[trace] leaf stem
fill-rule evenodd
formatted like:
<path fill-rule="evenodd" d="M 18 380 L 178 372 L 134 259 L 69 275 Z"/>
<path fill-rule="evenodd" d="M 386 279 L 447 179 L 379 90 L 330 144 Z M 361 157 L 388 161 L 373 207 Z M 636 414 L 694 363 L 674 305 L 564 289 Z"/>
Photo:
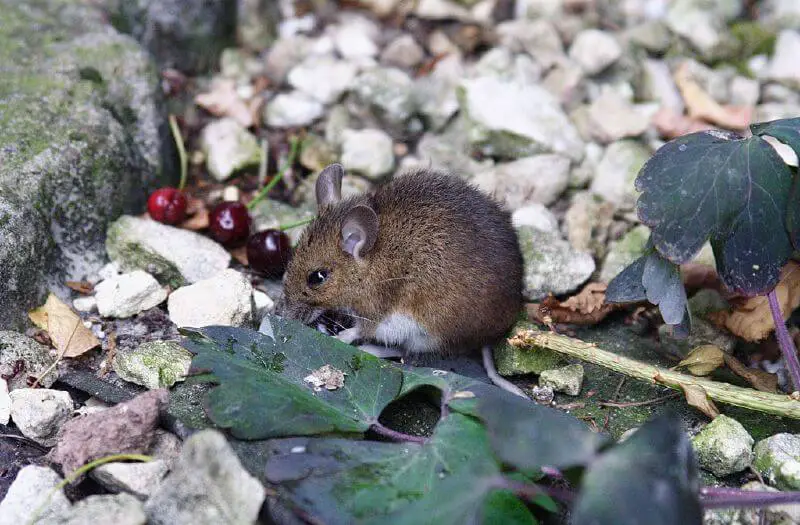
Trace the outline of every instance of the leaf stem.
<path fill-rule="evenodd" d="M 792 388 L 796 391 L 800 388 L 800 362 L 798 362 L 797 351 L 791 336 L 788 331 L 780 309 L 775 289 L 773 289 L 767 295 L 771 313 L 775 325 L 776 337 L 785 360 L 792 384 Z"/>
<path fill-rule="evenodd" d="M 700 489 L 700 500 L 704 509 L 732 507 L 745 507 L 758 508 L 781 504 L 795 504 L 800 503 L 800 491 L 770 492 L 745 490 L 723 487 L 704 487 Z"/>
<path fill-rule="evenodd" d="M 180 166 L 180 180 L 178 190 L 183 190 L 187 181 L 188 171 L 188 160 L 182 135 L 179 128 L 176 118 L 174 114 L 170 114 L 168 117 L 169 124 L 176 146 L 178 150 Z"/>
<path fill-rule="evenodd" d="M 369 429 L 373 430 L 376 433 L 395 441 L 406 442 L 412 442 L 420 444 L 424 444 L 428 441 L 425 437 L 406 434 L 393 430 L 385 426 L 378 422 L 374 422 Z"/>
<path fill-rule="evenodd" d="M 78 468 L 68 476 L 52 488 L 41 505 L 35 509 L 27 525 L 34 525 L 41 514 L 47 507 L 54 494 L 87 472 L 106 463 L 127 460 L 133 461 L 148 462 L 154 459 L 150 456 L 139 454 L 117 454 L 96 459 Z"/>
<path fill-rule="evenodd" d="M 308 218 L 284 224 L 279 225 L 278 229 L 282 231 L 286 230 L 305 225 L 313 221 L 317 217 Z"/>
<path fill-rule="evenodd" d="M 558 500 L 564 503 L 568 504 L 574 499 L 575 494 L 572 490 L 561 487 L 542 486 L 537 484 L 520 482 L 506 477 L 500 477 L 495 486 L 499 488 L 510 490 L 518 496 L 530 501 L 538 496 L 545 495 Z"/>
<path fill-rule="evenodd" d="M 252 210 L 255 206 L 257 204 L 266 197 L 269 192 L 283 177 L 287 169 L 293 165 L 299 149 L 300 141 L 295 135 L 290 138 L 290 150 L 285 163 L 281 167 L 276 175 L 272 178 L 268 184 L 264 186 L 250 202 L 246 206 L 248 210 Z"/>

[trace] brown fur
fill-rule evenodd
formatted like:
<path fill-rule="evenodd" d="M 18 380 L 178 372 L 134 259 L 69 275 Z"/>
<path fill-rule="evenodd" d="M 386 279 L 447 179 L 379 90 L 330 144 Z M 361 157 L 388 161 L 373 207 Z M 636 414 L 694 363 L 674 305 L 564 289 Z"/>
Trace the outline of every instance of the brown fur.
<path fill-rule="evenodd" d="M 356 196 L 323 208 L 301 237 L 285 277 L 284 297 L 277 308 L 285 315 L 309 322 L 313 309 L 340 310 L 348 309 L 361 319 L 362 334 L 367 338 L 374 335 L 375 325 L 392 312 L 408 313 L 441 342 L 439 351 L 472 350 L 497 341 L 509 330 L 522 306 L 523 263 L 517 238 L 508 213 L 486 195 L 456 176 L 425 170 L 400 175 L 370 195 Z M 369 205 L 378 214 L 379 226 L 376 243 L 360 263 L 340 248 L 342 222 L 350 208 L 360 204 Z M 328 281 L 314 291 L 306 285 L 307 274 L 320 268 L 330 270 Z"/>

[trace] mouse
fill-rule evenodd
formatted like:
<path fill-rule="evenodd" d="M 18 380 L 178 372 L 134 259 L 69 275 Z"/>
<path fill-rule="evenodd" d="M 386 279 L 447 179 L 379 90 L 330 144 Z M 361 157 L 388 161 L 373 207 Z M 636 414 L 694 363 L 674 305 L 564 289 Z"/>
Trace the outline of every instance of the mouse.
<path fill-rule="evenodd" d="M 381 357 L 450 356 L 480 351 L 489 380 L 502 389 L 527 398 L 521 389 L 497 373 L 491 348 L 507 334 L 523 308 L 523 258 L 509 212 L 498 202 L 457 174 L 431 169 L 414 169 L 399 173 L 373 191 L 342 199 L 341 184 L 346 171 L 336 162 L 322 169 L 315 184 L 317 214 L 300 236 L 283 277 L 283 293 L 276 303 L 275 314 L 312 326 L 328 313 L 350 321 L 351 326 L 340 331 L 334 337 Z"/>

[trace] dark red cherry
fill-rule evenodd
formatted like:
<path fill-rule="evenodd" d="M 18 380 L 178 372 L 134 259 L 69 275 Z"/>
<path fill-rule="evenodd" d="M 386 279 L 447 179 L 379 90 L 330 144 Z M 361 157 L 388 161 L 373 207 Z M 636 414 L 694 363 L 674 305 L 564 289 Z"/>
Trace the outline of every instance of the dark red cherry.
<path fill-rule="evenodd" d="M 292 255 L 291 243 L 289 238 L 283 231 L 272 229 L 267 229 L 251 236 L 247 244 L 247 255 L 249 266 L 256 271 L 264 274 L 269 277 L 277 278 L 282 276 Z"/>
<path fill-rule="evenodd" d="M 147 205 L 148 213 L 151 218 L 159 222 L 172 225 L 182 223 L 186 218 L 187 200 L 183 192 L 175 188 L 169 187 L 165 187 L 154 191 L 149 197 Z"/>
<path fill-rule="evenodd" d="M 212 238 L 218 242 L 228 247 L 236 247 L 242 245 L 248 238 L 250 231 L 251 219 L 248 210 L 245 205 L 238 202 L 225 201 L 219 204 L 213 209 L 210 215 L 210 223 L 209 227 Z"/>

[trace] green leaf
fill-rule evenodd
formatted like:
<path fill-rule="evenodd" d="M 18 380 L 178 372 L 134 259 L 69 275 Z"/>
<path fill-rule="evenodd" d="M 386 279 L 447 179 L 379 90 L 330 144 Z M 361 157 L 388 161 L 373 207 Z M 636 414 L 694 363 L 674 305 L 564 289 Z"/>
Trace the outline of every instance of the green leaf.
<path fill-rule="evenodd" d="M 645 522 L 649 525 L 689 525 L 702 523 L 702 510 L 698 498 L 699 485 L 697 468 L 692 448 L 679 418 L 673 414 L 664 414 L 646 423 L 624 442 L 610 449 L 589 467 L 583 478 L 580 492 L 572 513 L 572 524 L 577 525 L 633 525 Z"/>
<path fill-rule="evenodd" d="M 637 259 L 623 270 L 611 280 L 607 287 L 605 301 L 608 303 L 630 303 L 643 301 L 647 299 L 646 291 L 642 283 L 642 276 L 644 271 L 644 267 L 648 256 L 646 255 Z"/>
<path fill-rule="evenodd" d="M 676 325 L 681 323 L 688 304 L 687 297 L 678 266 L 666 259 L 656 252 L 649 255 L 645 261 L 642 274 L 642 284 L 646 291 L 647 298 L 649 302 L 658 306 L 664 320 L 667 324 Z"/>
<path fill-rule="evenodd" d="M 795 250 L 800 250 L 800 177 L 795 177 L 795 179 L 789 199 L 789 203 L 787 213 L 787 220 L 786 225 Z"/>
<path fill-rule="evenodd" d="M 402 381 L 402 371 L 390 362 L 381 360 L 294 321 L 271 317 L 272 335 L 239 328 L 215 326 L 198 329 L 183 329 L 182 333 L 188 337 L 183 346 L 195 354 L 192 365 L 194 369 L 210 371 L 218 385 L 208 395 L 207 413 L 215 425 L 230 429 L 234 436 L 243 439 L 262 439 L 272 437 L 307 435 L 333 432 L 344 433 L 363 433 L 376 421 L 382 409 L 398 396 Z M 330 391 L 323 388 L 318 391 L 303 379 L 326 364 L 345 373 L 343 387 Z"/>
<path fill-rule="evenodd" d="M 689 134 L 668 142 L 644 165 L 636 180 L 636 188 L 642 192 L 637 203 L 637 211 L 641 221 L 652 229 L 651 238 L 657 250 L 672 263 L 681 264 L 693 258 L 709 237 L 718 247 L 716 252 L 720 277 L 728 287 L 747 295 L 766 293 L 778 282 L 779 272 L 791 253 L 791 244 L 785 227 L 788 198 L 792 182 L 792 172 L 770 145 L 758 135 L 745 139 L 733 133 L 714 130 Z"/>
<path fill-rule="evenodd" d="M 800 160 L 800 118 L 791 118 L 789 119 L 782 119 L 761 123 L 754 124 L 750 126 L 753 135 L 759 135 L 757 136 L 768 135 L 774 137 L 792 148 Z"/>
<path fill-rule="evenodd" d="M 608 440 L 607 436 L 594 433 L 581 421 L 559 410 L 534 403 L 504 391 L 483 385 L 477 385 L 470 388 L 477 396 L 473 399 L 455 399 L 448 404 L 452 409 L 474 415 L 485 422 L 494 454 L 505 463 L 523 471 L 534 471 L 546 466 L 562 469 L 586 464 L 596 456 L 597 452 Z"/>
<path fill-rule="evenodd" d="M 445 507 L 451 504 L 457 509 L 474 492 L 487 491 L 486 480 L 499 475 L 499 467 L 492 456 L 484 427 L 472 418 L 453 412 L 440 422 L 430 440 L 424 445 L 409 443 L 383 443 L 338 439 L 281 440 L 267 462 L 266 477 L 275 487 L 281 499 L 301 508 L 309 516 L 329 524 L 350 524 L 373 518 L 382 523 L 386 514 L 406 508 L 411 503 L 429 501 L 421 505 Z M 455 485 L 453 491 L 440 492 L 438 487 Z M 464 523 L 457 521 L 443 521 L 438 523 Z"/>

